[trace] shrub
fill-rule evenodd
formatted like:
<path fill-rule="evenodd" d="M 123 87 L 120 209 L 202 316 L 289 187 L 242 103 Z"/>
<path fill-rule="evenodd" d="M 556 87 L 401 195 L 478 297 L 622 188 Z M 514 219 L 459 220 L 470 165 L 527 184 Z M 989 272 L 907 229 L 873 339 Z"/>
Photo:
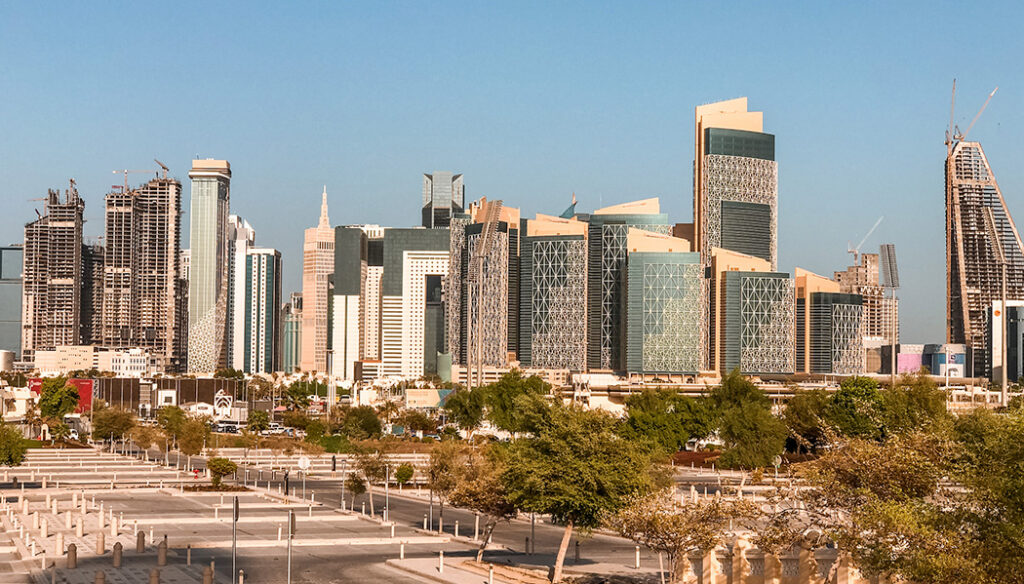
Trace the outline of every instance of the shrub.
<path fill-rule="evenodd" d="M 211 481 L 214 487 L 220 487 L 223 477 L 237 472 L 237 464 L 229 459 L 220 457 L 214 457 L 207 460 L 207 467 L 211 476 Z"/>

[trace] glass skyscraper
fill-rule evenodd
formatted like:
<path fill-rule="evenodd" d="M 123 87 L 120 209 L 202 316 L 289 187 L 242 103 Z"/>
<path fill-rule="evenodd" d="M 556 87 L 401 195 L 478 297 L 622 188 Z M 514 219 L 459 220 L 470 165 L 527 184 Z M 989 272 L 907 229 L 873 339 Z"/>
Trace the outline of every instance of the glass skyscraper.
<path fill-rule="evenodd" d="M 225 317 L 227 309 L 228 247 L 227 234 L 231 169 L 226 160 L 194 160 L 189 175 L 191 182 L 190 244 L 188 372 L 212 372 L 226 365 L 227 357 L 225 338 Z"/>
<path fill-rule="evenodd" d="M 423 181 L 422 226 L 429 228 L 438 228 L 449 227 L 452 217 L 464 211 L 464 194 L 463 175 L 444 171 L 436 171 L 431 174 L 423 174 Z"/>

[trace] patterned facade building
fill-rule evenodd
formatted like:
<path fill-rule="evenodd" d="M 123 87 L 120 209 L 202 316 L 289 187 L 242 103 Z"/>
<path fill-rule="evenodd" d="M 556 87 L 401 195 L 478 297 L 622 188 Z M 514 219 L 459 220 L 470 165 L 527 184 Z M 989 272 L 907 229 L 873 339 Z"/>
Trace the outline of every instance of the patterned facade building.
<path fill-rule="evenodd" d="M 696 375 L 702 369 L 705 360 L 704 349 L 703 269 L 698 253 L 691 252 L 691 242 L 684 239 L 632 229 L 628 235 L 628 262 L 624 294 L 626 302 L 624 343 L 625 369 L 631 375 L 653 376 Z"/>
<path fill-rule="evenodd" d="M 864 373 L 866 369 L 864 346 L 862 333 L 863 299 L 859 294 L 841 293 L 839 284 L 825 277 L 797 268 L 795 273 L 796 297 L 796 309 L 795 368 L 798 373 L 851 375 Z"/>
<path fill-rule="evenodd" d="M 1024 247 L 995 177 L 979 142 L 949 141 L 945 169 L 946 193 L 947 301 L 947 342 L 967 345 L 973 349 L 973 373 L 979 376 L 989 376 L 990 370 L 987 312 L 993 302 L 1001 299 L 1001 268 L 995 248 L 985 226 L 985 209 L 990 209 L 994 219 L 995 234 L 1002 246 L 1006 261 L 1006 295 L 1011 300 L 1024 300 Z"/>
<path fill-rule="evenodd" d="M 587 224 L 573 219 L 538 216 L 537 220 L 523 220 L 519 284 L 520 282 L 519 339 L 518 359 L 524 367 L 581 371 L 586 370 L 587 346 L 587 305 L 580 300 L 587 297 Z"/>
<path fill-rule="evenodd" d="M 37 220 L 27 224 L 24 231 L 21 336 L 22 359 L 31 362 L 37 349 L 52 349 L 59 346 L 80 344 L 82 331 L 82 237 L 84 205 L 73 180 L 62 197 L 58 190 L 50 190 L 46 196 L 44 213 Z"/>
<path fill-rule="evenodd" d="M 227 365 L 229 356 L 226 341 L 226 317 L 228 309 L 228 272 L 230 251 L 228 241 L 228 215 L 230 200 L 231 165 L 225 160 L 193 160 L 189 176 L 191 180 L 190 225 L 190 259 L 188 297 L 188 372 L 213 372 Z"/>
<path fill-rule="evenodd" d="M 661 213 L 658 198 L 654 198 L 598 209 L 589 217 L 588 240 L 588 260 L 587 305 L 588 319 L 587 364 L 589 369 L 618 371 L 624 369 L 625 362 L 622 353 L 623 341 L 623 277 L 628 255 L 627 238 L 630 228 L 639 229 L 665 235 L 671 234 L 672 230 L 666 214 Z"/>

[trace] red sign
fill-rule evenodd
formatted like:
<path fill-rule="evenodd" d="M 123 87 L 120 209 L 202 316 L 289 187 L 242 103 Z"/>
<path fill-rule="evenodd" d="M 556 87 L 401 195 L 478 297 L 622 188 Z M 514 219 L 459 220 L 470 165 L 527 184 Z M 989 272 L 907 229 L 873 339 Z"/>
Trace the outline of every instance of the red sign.
<path fill-rule="evenodd" d="M 89 379 L 69 379 L 67 383 L 77 389 L 79 393 L 79 403 L 74 413 L 83 413 L 87 411 L 91 408 L 95 383 L 95 380 Z M 36 394 L 40 394 L 43 379 L 37 378 L 28 379 L 28 388 Z"/>

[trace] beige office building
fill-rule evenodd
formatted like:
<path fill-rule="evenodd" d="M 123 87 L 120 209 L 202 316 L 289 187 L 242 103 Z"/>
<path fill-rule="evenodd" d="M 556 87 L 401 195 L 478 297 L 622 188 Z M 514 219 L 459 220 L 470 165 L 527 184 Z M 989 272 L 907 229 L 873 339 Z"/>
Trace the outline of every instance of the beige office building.
<path fill-rule="evenodd" d="M 318 226 L 305 229 L 303 252 L 302 296 L 303 300 L 301 339 L 301 350 L 300 369 L 305 372 L 328 372 L 327 352 L 328 334 L 329 279 L 333 272 L 334 262 L 335 232 L 331 227 L 328 212 L 326 186 L 322 194 L 322 204 Z"/>

